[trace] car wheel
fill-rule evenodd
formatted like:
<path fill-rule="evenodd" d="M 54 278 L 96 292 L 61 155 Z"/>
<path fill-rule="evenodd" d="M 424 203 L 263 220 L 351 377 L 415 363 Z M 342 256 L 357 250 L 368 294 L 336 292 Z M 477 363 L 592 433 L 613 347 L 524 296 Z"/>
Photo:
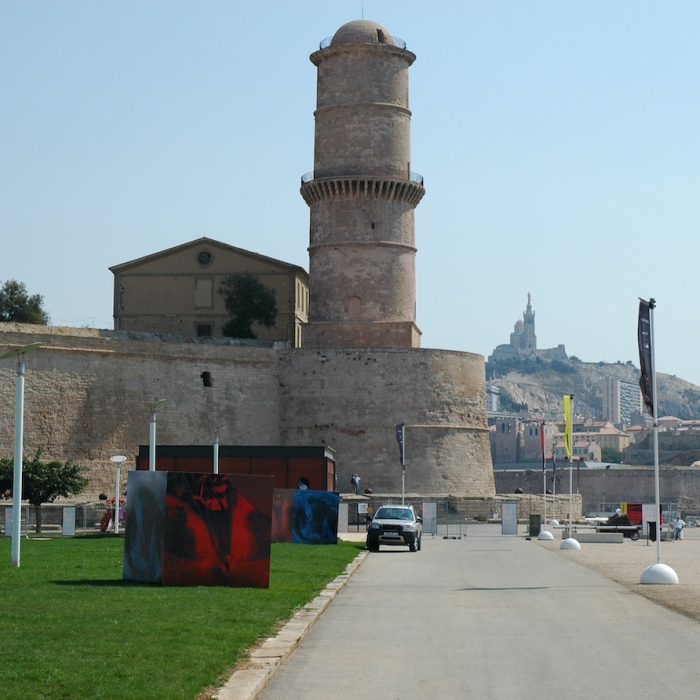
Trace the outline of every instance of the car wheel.
<path fill-rule="evenodd" d="M 418 540 L 414 538 L 409 544 L 409 549 L 412 553 L 417 551 L 417 544 Z"/>
<path fill-rule="evenodd" d="M 366 547 L 367 545 L 367 549 L 371 552 L 375 552 L 379 551 L 379 547 L 378 543 L 368 541 Z"/>
<path fill-rule="evenodd" d="M 422 546 L 422 537 L 419 537 L 417 543 L 417 550 L 420 551 Z"/>
<path fill-rule="evenodd" d="M 636 541 L 639 539 L 639 535 L 640 536 L 638 531 L 635 531 L 631 533 L 630 538 L 632 541 Z"/>

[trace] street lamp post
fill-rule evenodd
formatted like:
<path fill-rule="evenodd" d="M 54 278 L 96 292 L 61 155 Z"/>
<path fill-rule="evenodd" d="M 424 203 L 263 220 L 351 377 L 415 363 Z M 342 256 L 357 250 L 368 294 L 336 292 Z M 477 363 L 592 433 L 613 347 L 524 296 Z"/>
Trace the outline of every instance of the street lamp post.
<path fill-rule="evenodd" d="M 17 359 L 16 401 L 15 406 L 15 433 L 13 483 L 13 506 L 11 554 L 11 560 L 14 567 L 20 567 L 21 506 L 22 496 L 23 435 L 24 425 L 24 381 L 25 369 L 24 356 L 29 352 L 36 350 L 40 347 L 40 343 L 34 343 L 13 349 L 0 356 L 0 360 L 13 358 Z"/>

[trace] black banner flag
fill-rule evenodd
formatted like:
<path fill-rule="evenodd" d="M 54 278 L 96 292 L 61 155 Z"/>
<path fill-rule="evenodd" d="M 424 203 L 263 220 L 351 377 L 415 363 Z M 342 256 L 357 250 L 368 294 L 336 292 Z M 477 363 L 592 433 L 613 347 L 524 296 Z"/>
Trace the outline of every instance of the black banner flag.
<path fill-rule="evenodd" d="M 396 438 L 399 446 L 400 456 L 400 461 L 403 468 L 404 465 L 404 447 L 405 429 L 405 425 L 402 421 L 402 423 L 396 425 Z"/>
<path fill-rule="evenodd" d="M 650 414 L 653 416 L 653 406 L 654 402 L 653 389 L 653 379 L 652 374 L 653 370 L 652 353 L 651 322 L 650 310 L 654 308 L 654 300 L 647 301 L 640 299 L 639 307 L 638 330 L 638 340 L 641 374 L 639 383 L 644 402 Z"/>

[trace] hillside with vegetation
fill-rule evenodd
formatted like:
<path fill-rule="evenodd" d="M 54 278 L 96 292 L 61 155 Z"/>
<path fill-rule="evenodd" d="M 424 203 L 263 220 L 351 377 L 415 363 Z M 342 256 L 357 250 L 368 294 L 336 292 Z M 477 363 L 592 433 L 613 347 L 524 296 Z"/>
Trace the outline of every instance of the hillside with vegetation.
<path fill-rule="evenodd" d="M 575 414 L 586 418 L 601 419 L 603 415 L 602 397 L 606 378 L 610 377 L 638 383 L 641 371 L 629 361 L 625 363 L 584 362 L 573 356 L 565 360 L 547 358 L 536 356 L 502 360 L 497 363 L 487 363 L 487 380 L 500 389 L 502 411 L 518 413 L 539 413 L 548 419 L 561 419 L 563 394 L 573 394 L 575 398 Z M 675 376 L 657 373 L 658 416 L 674 416 L 681 419 L 700 418 L 700 387 Z"/>

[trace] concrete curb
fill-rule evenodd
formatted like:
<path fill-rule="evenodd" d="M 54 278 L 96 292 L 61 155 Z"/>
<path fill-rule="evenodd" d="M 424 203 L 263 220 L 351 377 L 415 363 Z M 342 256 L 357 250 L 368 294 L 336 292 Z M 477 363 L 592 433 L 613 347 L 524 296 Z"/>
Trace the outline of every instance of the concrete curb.
<path fill-rule="evenodd" d="M 329 583 L 319 595 L 296 612 L 290 620 L 283 626 L 275 637 L 270 637 L 250 651 L 250 666 L 234 672 L 226 683 L 212 696 L 212 700 L 254 700 L 287 658 L 295 649 L 321 615 L 368 555 L 368 551 L 363 551 L 347 566 L 344 572 Z"/>

